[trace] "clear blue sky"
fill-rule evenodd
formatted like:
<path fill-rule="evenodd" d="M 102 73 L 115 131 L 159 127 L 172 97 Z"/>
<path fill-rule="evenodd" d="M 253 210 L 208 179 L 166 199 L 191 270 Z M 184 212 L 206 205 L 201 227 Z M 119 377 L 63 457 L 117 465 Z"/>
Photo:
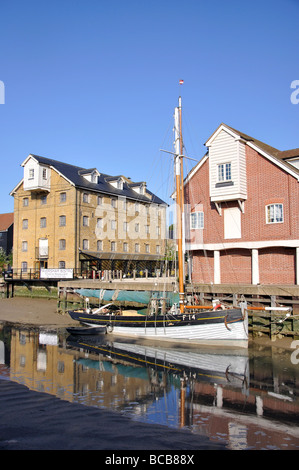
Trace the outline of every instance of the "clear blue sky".
<path fill-rule="evenodd" d="M 135 181 L 146 180 L 150 189 L 166 200 L 171 192 L 170 157 L 158 151 L 161 147 L 171 149 L 173 112 L 180 92 L 183 100 L 183 120 L 187 155 L 201 159 L 205 150 L 204 143 L 218 126 L 222 122 L 282 150 L 299 147 L 299 106 L 291 103 L 291 82 L 299 79 L 299 37 L 298 32 L 299 0 L 256 0 L 246 1 L 226 0 L 11 0 L 6 2 L 2 0 L 0 6 L 0 80 L 5 84 L 5 103 L 0 105 L 0 142 L 1 170 L 0 177 L 0 213 L 13 211 L 13 198 L 8 194 L 22 178 L 21 164 L 30 152 L 88 168 L 96 166 L 101 173 L 129 175 Z M 178 86 L 179 79 L 184 79 L 184 85 Z"/>

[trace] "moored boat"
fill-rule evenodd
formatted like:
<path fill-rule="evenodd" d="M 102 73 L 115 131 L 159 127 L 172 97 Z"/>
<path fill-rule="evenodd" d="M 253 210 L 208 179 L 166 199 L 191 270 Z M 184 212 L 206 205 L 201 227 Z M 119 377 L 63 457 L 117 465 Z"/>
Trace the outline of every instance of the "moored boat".
<path fill-rule="evenodd" d="M 236 308 L 227 308 L 222 305 L 208 307 L 192 303 L 188 305 L 185 289 L 183 242 L 184 201 L 183 190 L 183 151 L 181 117 L 181 98 L 179 98 L 179 106 L 175 108 L 175 150 L 174 155 L 176 187 L 175 191 L 177 206 L 177 224 L 179 292 L 170 294 L 161 292 L 152 294 L 138 291 L 127 293 L 120 291 L 118 299 L 115 293 L 111 294 L 111 300 L 127 300 L 126 295 L 130 296 L 130 300 L 135 300 L 140 304 L 140 308 L 135 311 L 121 308 L 116 308 L 113 302 L 93 311 L 87 308 L 80 310 L 69 311 L 70 316 L 84 325 L 90 325 L 105 326 L 107 333 L 132 337 L 201 344 L 244 347 L 248 347 L 248 325 L 247 312 L 244 304 Z"/>

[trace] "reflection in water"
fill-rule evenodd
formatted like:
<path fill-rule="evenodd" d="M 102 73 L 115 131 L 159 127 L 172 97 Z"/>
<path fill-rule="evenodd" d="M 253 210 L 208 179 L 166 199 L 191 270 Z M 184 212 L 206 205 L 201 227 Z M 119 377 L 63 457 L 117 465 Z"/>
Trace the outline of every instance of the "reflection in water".
<path fill-rule="evenodd" d="M 65 330 L 51 332 L 28 329 L 9 328 L 5 325 L 0 332 L 0 378 L 7 377 L 32 389 L 55 395 L 64 400 L 117 411 L 144 422 L 157 423 L 176 428 L 188 428 L 194 433 L 207 436 L 213 440 L 225 442 L 229 449 L 293 449 L 299 447 L 299 429 L 298 425 L 299 411 L 298 386 L 299 367 L 291 362 L 289 351 L 274 352 L 271 348 L 253 346 L 247 351 L 214 351 L 203 349 L 158 345 L 116 339 L 108 342 L 106 335 L 78 337 L 69 336 Z"/>

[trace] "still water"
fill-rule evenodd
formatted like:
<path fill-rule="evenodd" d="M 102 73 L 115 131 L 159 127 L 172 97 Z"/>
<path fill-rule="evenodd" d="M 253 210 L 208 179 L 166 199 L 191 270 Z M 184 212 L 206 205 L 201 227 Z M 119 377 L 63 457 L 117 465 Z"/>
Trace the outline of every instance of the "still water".
<path fill-rule="evenodd" d="M 248 351 L 225 351 L 182 347 L 132 341 L 104 335 L 71 336 L 65 329 L 49 330 L 18 328 L 2 325 L 0 329 L 0 377 L 25 385 L 30 389 L 54 395 L 67 401 L 114 411 L 146 423 L 157 423 L 173 428 L 188 429 L 192 432 L 226 444 L 228 449 L 274 449 L 291 450 L 299 448 L 299 367 L 296 352 L 252 344 Z"/>

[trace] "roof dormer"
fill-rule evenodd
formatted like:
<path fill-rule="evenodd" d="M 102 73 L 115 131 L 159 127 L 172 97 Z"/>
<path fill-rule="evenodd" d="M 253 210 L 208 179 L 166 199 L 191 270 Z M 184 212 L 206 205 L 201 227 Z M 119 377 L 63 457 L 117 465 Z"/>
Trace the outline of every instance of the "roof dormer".
<path fill-rule="evenodd" d="M 22 164 L 24 171 L 23 186 L 25 191 L 45 191 L 50 192 L 51 170 L 50 166 L 43 164 L 39 163 L 37 159 L 33 155 L 29 155 L 26 160 Z"/>
<path fill-rule="evenodd" d="M 206 143 L 206 145 L 209 149 L 209 167 L 210 189 L 210 197 L 212 202 L 219 203 L 226 201 L 230 201 L 237 200 L 240 204 L 247 199 L 246 164 L 245 142 L 240 136 L 227 126 L 222 124 Z"/>
<path fill-rule="evenodd" d="M 82 176 L 89 182 L 97 184 L 98 182 L 98 178 L 100 175 L 99 171 L 95 168 L 90 169 L 82 170 L 81 170 L 78 172 L 80 176 Z"/>
<path fill-rule="evenodd" d="M 140 182 L 136 183 L 130 183 L 130 187 L 137 193 L 141 195 L 146 195 L 146 183 L 144 182 Z"/>
<path fill-rule="evenodd" d="M 123 185 L 125 181 L 125 180 L 123 176 L 118 176 L 114 177 L 109 177 L 105 178 L 105 181 L 112 185 L 115 188 L 121 190 L 123 190 Z"/>

